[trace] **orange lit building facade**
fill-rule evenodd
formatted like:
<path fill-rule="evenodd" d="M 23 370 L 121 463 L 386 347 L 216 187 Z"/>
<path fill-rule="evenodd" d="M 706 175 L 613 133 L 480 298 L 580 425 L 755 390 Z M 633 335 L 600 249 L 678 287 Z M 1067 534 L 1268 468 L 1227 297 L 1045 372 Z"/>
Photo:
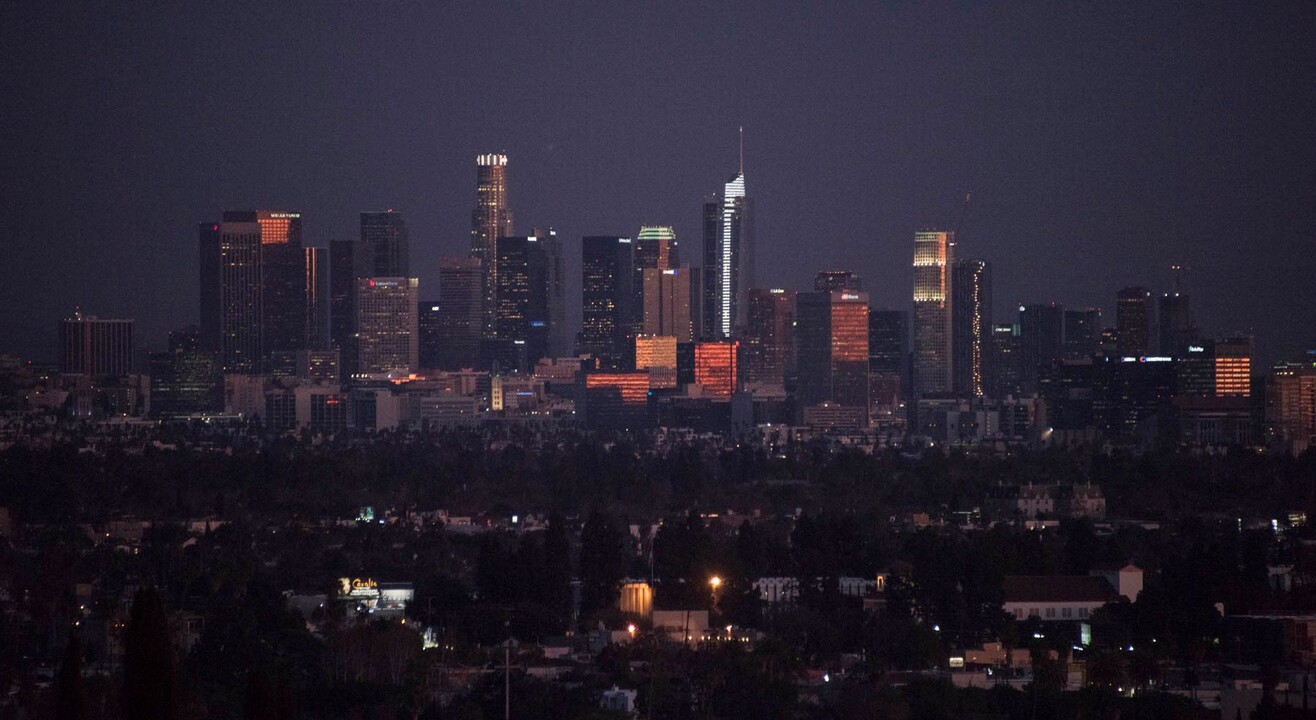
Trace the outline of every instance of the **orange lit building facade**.
<path fill-rule="evenodd" d="M 729 399 L 736 390 L 738 381 L 738 342 L 701 342 L 696 344 L 694 361 L 695 382 L 703 387 L 706 393 L 717 398 Z"/>

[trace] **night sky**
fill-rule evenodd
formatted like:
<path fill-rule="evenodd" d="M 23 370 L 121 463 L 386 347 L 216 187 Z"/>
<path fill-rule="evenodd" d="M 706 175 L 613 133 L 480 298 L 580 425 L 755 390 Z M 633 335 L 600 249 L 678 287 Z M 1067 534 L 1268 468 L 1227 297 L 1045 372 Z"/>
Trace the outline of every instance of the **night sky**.
<path fill-rule="evenodd" d="M 960 256 L 982 256 L 994 263 L 997 322 L 1020 301 L 1102 306 L 1111 325 L 1115 291 L 1131 283 L 1169 289 L 1171 263 L 1183 263 L 1197 321 L 1209 333 L 1254 332 L 1262 361 L 1316 342 L 1316 3 L 961 3 L 377 2 L 337 3 L 7 2 L 0 5 L 0 351 L 53 360 L 56 320 L 79 304 L 87 314 L 136 317 L 139 349 L 162 349 L 168 329 L 197 321 L 197 223 L 218 218 L 224 209 L 300 209 L 310 245 L 357 236 L 359 210 L 393 208 L 406 214 L 423 297 L 435 295 L 438 256 L 467 252 L 477 153 L 508 152 L 510 195 L 519 233 L 541 224 L 558 228 L 578 269 L 580 234 L 634 234 L 641 224 L 674 224 L 685 257 L 698 262 L 700 204 L 737 170 L 737 126 L 745 126 L 747 188 L 756 201 L 760 285 L 808 288 L 820 268 L 854 268 L 877 306 L 909 308 L 913 231 L 956 224 L 966 191 L 975 197 L 960 238 Z M 573 270 L 568 317 L 579 324 L 579 273 Z"/>

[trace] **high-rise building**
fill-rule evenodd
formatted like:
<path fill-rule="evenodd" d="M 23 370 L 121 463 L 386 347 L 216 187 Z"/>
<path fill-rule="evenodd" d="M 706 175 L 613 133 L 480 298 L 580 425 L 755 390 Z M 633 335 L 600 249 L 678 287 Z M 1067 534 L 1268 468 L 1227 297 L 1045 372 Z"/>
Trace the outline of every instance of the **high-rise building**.
<path fill-rule="evenodd" d="M 547 310 L 548 329 L 547 340 L 547 357 L 566 357 L 574 351 L 566 323 L 566 264 L 562 246 L 555 229 L 535 227 L 531 235 L 537 239 L 545 257 L 546 264 Z"/>
<path fill-rule="evenodd" d="M 419 368 L 419 336 L 417 319 L 418 299 L 418 282 L 416 278 L 394 277 L 364 277 L 357 280 L 357 373 L 368 374 L 406 373 Z"/>
<path fill-rule="evenodd" d="M 621 369 L 634 366 L 627 359 L 633 350 L 633 336 L 631 320 L 634 316 L 630 306 L 633 301 L 633 251 L 631 239 L 617 236 L 585 236 L 582 241 L 582 327 L 580 339 L 580 351 L 599 358 L 604 368 Z"/>
<path fill-rule="evenodd" d="M 1151 294 L 1145 287 L 1132 286 L 1124 288 L 1117 293 L 1116 323 L 1117 353 L 1123 357 L 1141 357 L 1150 354 Z"/>
<path fill-rule="evenodd" d="M 1026 395 L 1037 392 L 1041 369 L 1055 361 L 1063 358 L 1065 353 L 1064 324 L 1064 309 L 1062 305 L 1052 303 L 1048 304 L 1032 304 L 1019 307 L 1021 388 Z"/>
<path fill-rule="evenodd" d="M 1088 358 L 1100 352 L 1102 328 L 1102 314 L 1099 308 L 1064 310 L 1064 328 L 1065 358 L 1073 360 Z"/>
<path fill-rule="evenodd" d="M 635 338 L 636 347 L 635 352 L 636 356 L 635 369 L 640 370 L 655 368 L 669 369 L 675 372 L 677 365 L 677 341 L 675 337 L 669 336 L 660 336 L 640 335 Z"/>
<path fill-rule="evenodd" d="M 202 349 L 199 330 L 195 325 L 169 333 L 169 352 L 153 353 L 149 356 L 150 370 L 150 383 L 149 414 L 154 417 L 175 416 L 222 411 L 224 403 L 222 371 L 215 353 Z"/>
<path fill-rule="evenodd" d="M 201 321 L 201 336 L 205 348 L 217 352 L 224 372 L 238 374 L 252 374 L 261 372 L 264 354 L 263 333 L 263 295 L 261 226 L 254 220 L 250 222 L 230 221 L 202 224 L 199 229 Z"/>
<path fill-rule="evenodd" d="M 920 231 L 915 234 L 913 311 L 912 380 L 915 398 L 925 395 L 950 393 L 953 389 L 952 306 L 954 233 L 941 231 Z"/>
<path fill-rule="evenodd" d="M 634 258 L 637 271 L 648 269 L 671 269 L 681 266 L 677 240 L 674 228 L 667 226 L 642 226 L 635 240 Z"/>
<path fill-rule="evenodd" d="M 1251 337 L 1237 337 L 1235 338 L 1193 341 L 1186 345 L 1177 363 L 1178 377 L 1178 393 L 1185 395 L 1220 397 L 1249 397 L 1251 393 L 1251 360 L 1253 345 Z"/>
<path fill-rule="evenodd" d="M 133 339 L 134 321 L 130 319 L 99 318 L 77 312 L 71 317 L 62 319 L 59 325 L 59 338 L 61 353 L 60 369 L 63 373 L 84 375 L 94 378 L 125 376 L 133 372 Z"/>
<path fill-rule="evenodd" d="M 793 369 L 795 350 L 795 306 L 797 294 L 794 290 L 753 288 L 749 293 L 748 319 L 744 340 L 744 362 L 742 371 L 745 384 L 779 386 L 784 388 L 787 372 Z"/>
<path fill-rule="evenodd" d="M 441 367 L 443 352 L 444 336 L 443 338 L 442 306 L 438 300 L 423 300 L 418 303 L 417 316 L 418 342 L 418 360 L 420 368 L 431 369 L 436 369 Z"/>
<path fill-rule="evenodd" d="M 894 310 L 877 310 L 869 308 L 869 352 L 870 410 L 874 417 L 888 421 L 897 419 L 908 390 L 909 326 L 908 312 Z"/>
<path fill-rule="evenodd" d="M 409 234 L 401 213 L 389 209 L 384 211 L 368 211 L 360 213 L 361 240 L 366 246 L 373 259 L 371 265 L 371 275 L 375 277 L 404 277 L 410 274 Z"/>
<path fill-rule="evenodd" d="M 648 268 L 643 270 L 642 279 L 643 321 L 641 325 L 641 333 L 649 335 L 670 335 L 676 337 L 678 342 L 691 342 L 695 339 L 691 303 L 693 292 L 691 285 L 693 272 L 687 267 L 666 269 Z"/>
<path fill-rule="evenodd" d="M 1183 357 L 1189 345 L 1197 339 L 1197 333 L 1192 321 L 1190 309 L 1189 296 L 1176 291 L 1172 293 L 1163 293 L 1157 299 L 1158 351 L 1161 356 Z"/>
<path fill-rule="evenodd" d="M 985 379 L 990 358 L 990 339 L 993 312 L 991 264 L 982 259 L 954 259 L 952 273 L 952 346 L 953 392 L 962 397 L 982 397 L 985 392 Z"/>
<path fill-rule="evenodd" d="M 266 244 L 262 235 L 262 257 L 263 351 L 267 357 L 274 353 L 292 353 L 307 347 L 307 282 L 306 252 L 299 242 L 286 241 Z"/>
<path fill-rule="evenodd" d="M 747 322 L 748 292 L 755 284 L 755 239 L 753 217 L 753 204 L 746 192 L 742 144 L 741 166 L 739 172 L 725 184 L 721 199 L 706 203 L 704 209 L 704 278 L 706 305 L 705 334 L 712 338 L 728 338 Z"/>
<path fill-rule="evenodd" d="M 862 278 L 851 271 L 847 270 L 825 270 L 819 272 L 815 275 L 814 290 L 828 292 L 842 290 L 856 292 L 862 291 Z"/>
<path fill-rule="evenodd" d="M 997 399 L 1002 399 L 1008 396 L 1017 397 L 1023 395 L 1024 377 L 1020 326 L 1016 324 L 994 324 L 992 331 L 992 356 L 989 368 L 988 396 Z"/>
<path fill-rule="evenodd" d="M 669 226 L 642 226 L 635 239 L 633 255 L 634 265 L 633 291 L 635 295 L 632 307 L 636 332 L 649 332 L 645 329 L 645 316 L 646 306 L 644 296 L 644 277 L 648 270 L 670 270 L 680 267 L 678 246 L 674 229 Z"/>
<path fill-rule="evenodd" d="M 1271 441 L 1291 453 L 1300 454 L 1311 447 L 1316 447 L 1316 363 L 1309 360 L 1305 362 L 1283 362 L 1276 366 L 1267 378 L 1265 389 L 1265 421 L 1268 435 Z"/>
<path fill-rule="evenodd" d="M 797 294 L 795 314 L 798 382 L 795 396 L 801 409 L 826 402 L 845 407 L 861 408 L 866 416 L 869 396 L 869 338 L 868 295 L 863 292 L 839 291 L 815 292 Z"/>
<path fill-rule="evenodd" d="M 330 257 L 328 248 L 316 247 L 308 247 L 304 249 L 305 299 L 305 324 L 306 348 L 313 350 L 328 350 L 331 346 L 330 310 L 331 306 L 330 279 Z"/>
<path fill-rule="evenodd" d="M 703 387 L 705 393 L 719 399 L 729 399 L 739 386 L 738 367 L 739 343 L 735 341 L 708 341 L 696 343 L 694 351 L 694 361 L 695 383 Z"/>
<path fill-rule="evenodd" d="M 495 321 L 497 282 L 497 241 L 498 237 L 514 235 L 513 218 L 508 201 L 507 170 L 508 159 L 505 154 L 491 153 L 478 155 L 476 159 L 477 176 L 477 203 L 472 213 L 470 254 L 482 263 L 483 273 L 482 303 L 483 307 L 483 337 L 493 337 L 495 333 Z"/>
<path fill-rule="evenodd" d="M 481 262 L 478 258 L 463 256 L 444 256 L 439 260 L 439 343 L 437 368 L 452 371 L 480 367 L 480 344 L 483 331 L 483 275 Z"/>
<path fill-rule="evenodd" d="M 340 365 L 345 377 L 354 374 L 356 358 L 357 284 L 358 278 L 371 276 L 374 258 L 370 248 L 364 243 L 354 240 L 335 240 L 330 243 L 329 293 L 330 301 L 330 335 L 331 347 L 340 351 Z"/>
<path fill-rule="evenodd" d="M 539 238 L 532 236 L 499 237 L 496 242 L 498 290 L 496 294 L 495 335 L 500 344 L 511 343 L 524 346 L 524 353 L 528 366 L 514 369 L 526 373 L 540 358 L 549 356 L 549 338 L 551 331 L 549 312 L 548 257 Z"/>

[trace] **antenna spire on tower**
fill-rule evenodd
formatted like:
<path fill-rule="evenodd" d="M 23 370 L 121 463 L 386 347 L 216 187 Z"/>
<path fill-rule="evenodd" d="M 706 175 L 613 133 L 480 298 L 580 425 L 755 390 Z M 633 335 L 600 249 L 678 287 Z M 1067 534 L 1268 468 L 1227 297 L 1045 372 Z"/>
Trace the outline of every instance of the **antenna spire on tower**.
<path fill-rule="evenodd" d="M 743 131 L 743 124 L 739 129 L 739 144 L 740 164 L 739 173 L 742 177 L 744 174 L 744 154 Z"/>

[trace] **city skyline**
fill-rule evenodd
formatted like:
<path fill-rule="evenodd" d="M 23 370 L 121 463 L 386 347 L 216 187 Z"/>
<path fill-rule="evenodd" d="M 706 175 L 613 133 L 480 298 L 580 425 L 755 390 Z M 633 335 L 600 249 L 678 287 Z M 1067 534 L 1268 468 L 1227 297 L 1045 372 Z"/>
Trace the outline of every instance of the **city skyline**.
<path fill-rule="evenodd" d="M 6 34 L 6 49 L 49 80 L 39 86 L 13 80 L 14 111 L 3 124 L 4 170 L 16 189 L 5 201 L 10 259 L 0 279 L 3 352 L 53 359 L 56 320 L 79 306 L 87 313 L 137 319 L 140 349 L 162 349 L 167 331 L 198 321 L 188 296 L 197 271 L 191 233 L 218 208 L 281 207 L 301 212 L 308 246 L 355 237 L 360 210 L 394 207 L 408 217 L 414 270 L 423 288 L 436 289 L 439 256 L 464 254 L 469 246 L 472 157 L 495 148 L 514 159 L 509 191 L 521 222 L 552 224 L 567 241 L 568 323 L 577 323 L 579 237 L 596 234 L 632 235 L 643 224 L 671 225 L 688 244 L 700 238 L 700 201 L 735 168 L 737 127 L 745 125 L 758 218 L 758 286 L 806 289 L 814 271 L 846 266 L 866 278 L 874 307 L 906 308 L 908 233 L 954 223 L 964 191 L 976 198 L 959 236 L 966 252 L 993 262 L 997 315 L 1018 303 L 1055 302 L 1070 307 L 1097 306 L 1114 319 L 1113 289 L 1132 285 L 1168 292 L 1180 264 L 1197 324 L 1215 335 L 1253 334 L 1264 362 L 1311 343 L 1316 309 L 1299 300 L 1313 271 L 1310 143 L 1299 143 L 1316 96 L 1285 71 L 1312 59 L 1307 43 L 1284 41 L 1310 22 L 1312 9 L 1147 8 L 1130 4 L 1106 14 L 1090 9 L 875 7 L 834 14 L 770 8 L 750 18 L 731 8 L 697 7 L 686 13 L 630 8 L 567 13 L 493 8 L 474 34 L 467 10 L 402 10 L 386 17 L 366 7 L 320 18 L 277 7 L 257 10 L 262 31 L 233 39 L 201 63 L 199 34 L 232 24 L 225 9 L 132 10 L 108 19 L 104 8 L 23 8 L 10 28 L 31 27 L 24 36 Z M 545 64 L 518 49 L 477 66 L 487 44 L 535 24 L 558 30 L 563 40 Z M 601 21 L 689 39 L 654 56 L 626 49 L 624 38 L 604 35 L 598 45 L 571 41 Z M 60 29 L 100 26 L 129 20 L 160 36 L 161 48 Z M 340 40 L 341 58 L 272 29 L 309 24 L 306 35 Z M 931 38 L 963 37 L 965 52 L 925 56 L 910 51 Z M 362 44 L 353 28 L 377 22 L 398 41 Z M 352 100 L 377 86 L 393 100 L 382 113 Z M 618 66 L 585 82 L 576 70 L 607 56 Z M 703 83 L 689 83 L 689 69 L 715 64 L 728 69 Z M 331 72 L 310 74 L 296 58 L 304 49 Z M 274 101 L 305 85 L 308 103 L 291 107 Z M 95 50 L 57 66 L 71 42 Z M 510 98 L 543 112 L 502 112 Z M 273 107 L 286 122 L 258 124 Z M 794 262 L 804 243 L 817 262 Z M 228 101 L 233 116 L 203 110 Z M 259 68 L 246 57 L 273 53 Z"/>

